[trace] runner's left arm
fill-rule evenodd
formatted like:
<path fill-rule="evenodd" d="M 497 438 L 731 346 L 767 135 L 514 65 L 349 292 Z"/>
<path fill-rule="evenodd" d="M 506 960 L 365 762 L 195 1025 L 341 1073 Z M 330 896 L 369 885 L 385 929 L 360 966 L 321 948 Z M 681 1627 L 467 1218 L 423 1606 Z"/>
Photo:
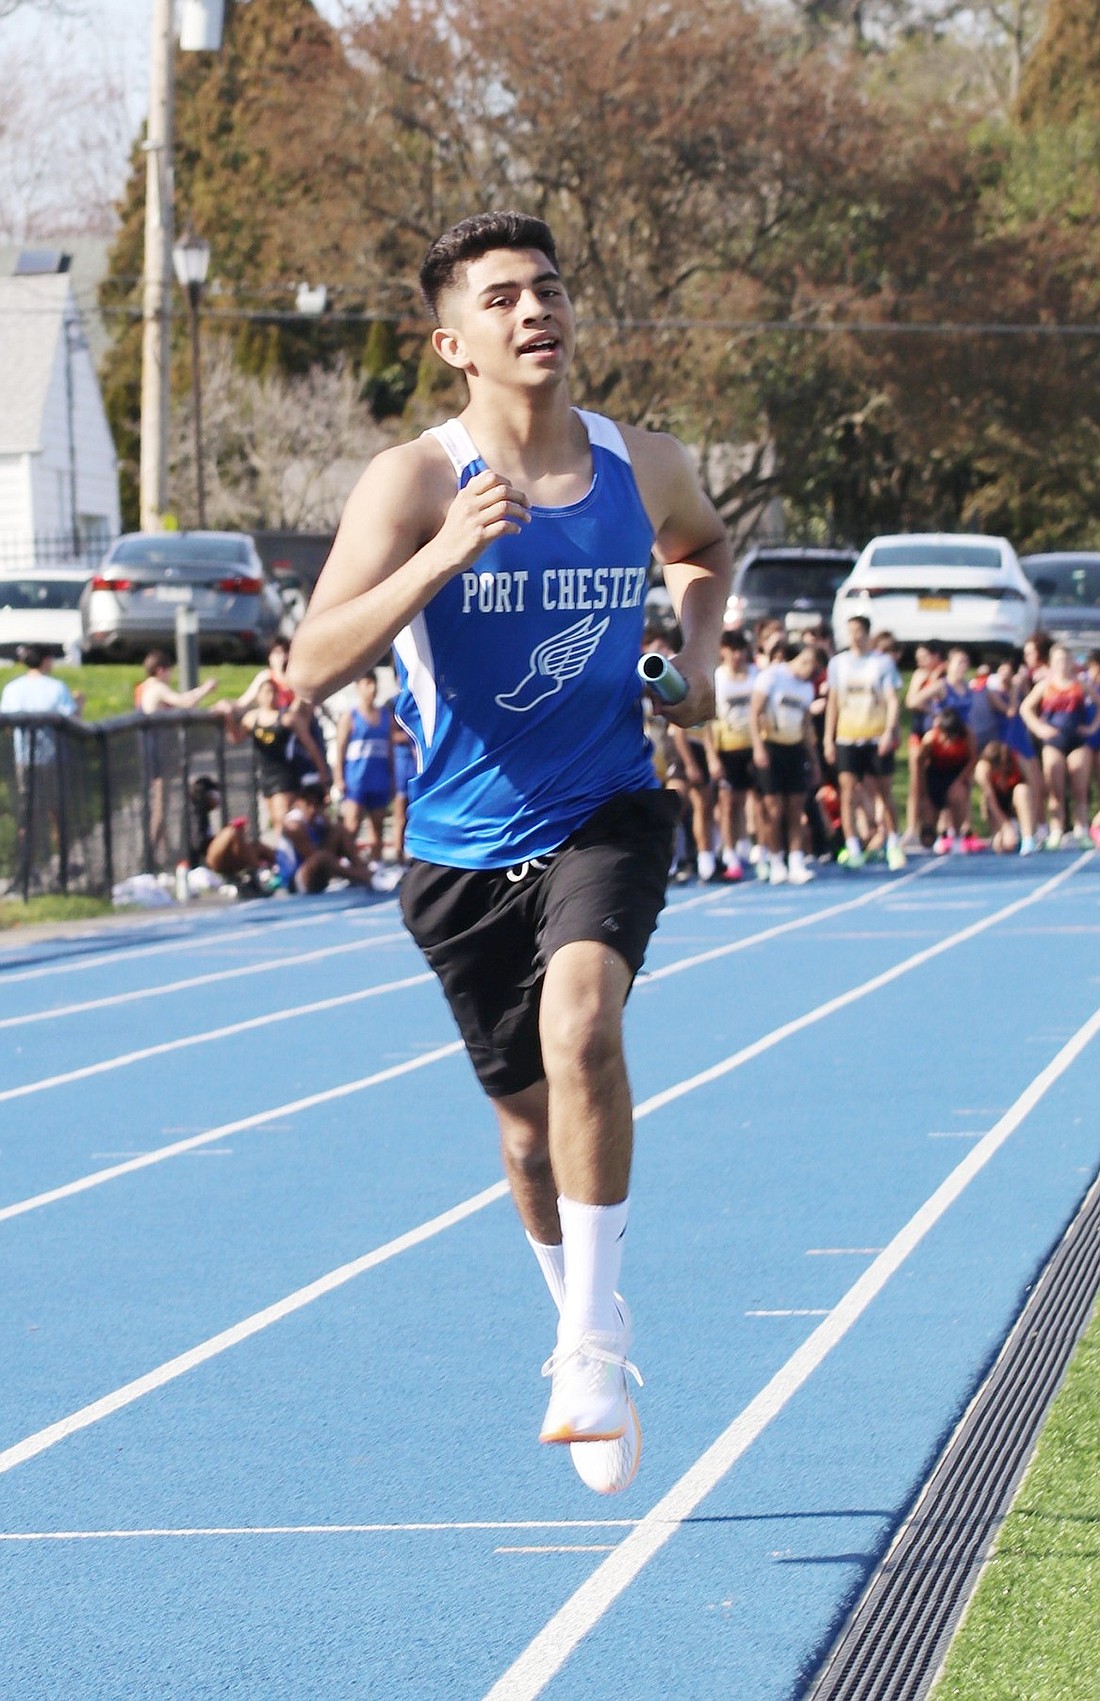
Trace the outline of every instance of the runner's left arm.
<path fill-rule="evenodd" d="M 682 649 L 671 659 L 688 684 L 687 696 L 678 704 L 663 709 L 666 719 L 686 728 L 711 719 L 715 711 L 714 677 L 733 560 L 725 524 L 702 487 L 695 467 L 683 445 L 672 436 L 625 428 L 641 494 L 655 526 L 654 551 L 663 568 L 664 577 L 683 635 Z"/>

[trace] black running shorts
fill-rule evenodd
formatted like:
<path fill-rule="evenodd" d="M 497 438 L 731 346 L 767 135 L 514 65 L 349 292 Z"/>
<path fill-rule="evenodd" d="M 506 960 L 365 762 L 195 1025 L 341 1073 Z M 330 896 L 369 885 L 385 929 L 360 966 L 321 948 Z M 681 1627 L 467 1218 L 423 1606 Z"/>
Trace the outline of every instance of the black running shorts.
<path fill-rule="evenodd" d="M 612 946 L 636 975 L 663 904 L 681 800 L 672 792 L 654 789 L 613 796 L 553 854 L 509 869 L 465 870 L 414 860 L 400 886 L 400 904 L 407 927 L 441 983 L 481 1085 L 491 1098 L 520 1092 L 544 1077 L 538 1027 L 542 980 L 551 955 L 564 944 L 593 940 Z"/>
<path fill-rule="evenodd" d="M 756 768 L 758 789 L 765 795 L 796 796 L 805 793 L 808 787 L 808 771 L 806 746 L 801 743 L 789 745 L 768 741 L 766 747 L 769 759 L 767 765 Z"/>
<path fill-rule="evenodd" d="M 752 757 L 751 747 L 737 750 L 725 750 L 717 752 L 723 771 L 725 783 L 735 792 L 746 792 L 757 789 L 757 776 Z"/>
<path fill-rule="evenodd" d="M 839 774 L 849 773 L 860 779 L 869 778 L 890 778 L 895 772 L 895 757 L 892 751 L 886 755 L 880 754 L 877 742 L 868 741 L 856 743 L 837 743 L 836 768 Z"/>

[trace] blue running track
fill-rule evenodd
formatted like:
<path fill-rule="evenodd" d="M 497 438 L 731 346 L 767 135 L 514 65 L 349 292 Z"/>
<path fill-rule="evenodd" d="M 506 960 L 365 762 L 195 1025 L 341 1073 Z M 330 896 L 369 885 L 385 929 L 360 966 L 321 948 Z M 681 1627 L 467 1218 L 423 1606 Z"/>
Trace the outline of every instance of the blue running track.
<path fill-rule="evenodd" d="M 1031 859 L 930 859 L 902 875 L 829 872 L 807 888 L 676 889 L 627 1010 L 638 1140 L 624 1285 L 635 1316 L 644 1448 L 639 1478 L 621 1497 L 593 1497 L 573 1474 L 567 1450 L 538 1446 L 553 1310 L 503 1188 L 493 1126 L 437 988 L 403 932 L 393 897 L 332 896 L 172 914 L 55 939 L 0 944 L 0 1265 L 4 1315 L 0 1399 L 0 1690 L 6 1701 L 228 1697 L 400 1701 L 790 1701 L 799 1696 L 927 1475 L 1100 1165 L 1100 860 L 1064 852 Z"/>

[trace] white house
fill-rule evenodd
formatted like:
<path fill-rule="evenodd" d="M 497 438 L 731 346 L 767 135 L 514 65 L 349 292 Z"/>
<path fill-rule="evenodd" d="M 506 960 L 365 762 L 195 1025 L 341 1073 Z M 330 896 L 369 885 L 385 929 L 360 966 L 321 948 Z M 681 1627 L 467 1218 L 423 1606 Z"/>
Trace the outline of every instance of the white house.
<path fill-rule="evenodd" d="M 17 568 L 81 557 L 92 562 L 120 529 L 117 459 L 96 374 L 67 272 L 54 269 L 0 278 L 0 568 Z"/>

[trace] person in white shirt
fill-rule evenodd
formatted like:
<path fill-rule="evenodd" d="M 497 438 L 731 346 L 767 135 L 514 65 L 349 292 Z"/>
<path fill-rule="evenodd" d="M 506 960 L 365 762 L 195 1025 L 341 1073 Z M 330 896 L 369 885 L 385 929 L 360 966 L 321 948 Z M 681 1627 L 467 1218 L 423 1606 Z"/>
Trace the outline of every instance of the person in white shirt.
<path fill-rule="evenodd" d="M 829 660 L 824 752 L 826 761 L 836 767 L 840 783 L 840 805 L 845 844 L 842 860 L 850 867 L 860 867 L 864 861 L 863 845 L 856 827 L 855 796 L 857 785 L 864 783 L 876 801 L 885 827 L 887 865 L 892 869 L 904 868 L 906 859 L 898 838 L 892 790 L 899 721 L 899 695 L 895 685 L 896 671 L 891 658 L 871 649 L 869 619 L 855 615 L 847 622 L 849 648 Z"/>
<path fill-rule="evenodd" d="M 55 850 L 61 843 L 58 814 L 60 790 L 58 739 L 55 732 L 47 726 L 18 726 L 12 735 L 20 804 L 19 840 L 25 841 L 29 821 L 44 808 Z M 37 716 L 46 715 L 79 716 L 83 706 L 83 694 L 74 695 L 63 681 L 52 677 L 53 657 L 38 646 L 26 646 L 19 652 L 26 671 L 7 683 L 0 695 L 0 714 Z"/>
<path fill-rule="evenodd" d="M 711 727 L 714 747 L 722 772 L 718 797 L 719 830 L 725 879 L 735 881 L 742 878 L 751 849 L 748 815 L 749 796 L 757 789 L 752 757 L 751 697 L 758 670 L 752 661 L 748 637 L 740 630 L 725 630 L 720 639 L 720 662 L 715 674 L 716 717 Z"/>
<path fill-rule="evenodd" d="M 818 766 L 811 712 L 817 659 L 814 646 L 787 646 L 782 638 L 771 647 L 768 664 L 759 672 L 753 686 L 750 710 L 753 753 L 760 793 L 771 883 L 803 884 L 814 878 L 804 853 L 804 805 L 809 783 Z M 789 865 L 784 853 L 784 842 L 789 850 Z"/>
<path fill-rule="evenodd" d="M 25 673 L 8 682 L 0 695 L 0 713 L 15 715 L 59 714 L 68 717 L 78 716 L 83 706 L 83 694 L 74 696 L 64 682 L 52 677 L 53 657 L 37 646 L 26 646 L 20 650 L 20 658 L 26 669 Z M 15 734 L 15 752 L 17 765 L 22 767 L 32 763 L 44 766 L 56 759 L 56 741 L 49 729 L 34 729 L 33 740 L 29 730 L 18 729 Z"/>

